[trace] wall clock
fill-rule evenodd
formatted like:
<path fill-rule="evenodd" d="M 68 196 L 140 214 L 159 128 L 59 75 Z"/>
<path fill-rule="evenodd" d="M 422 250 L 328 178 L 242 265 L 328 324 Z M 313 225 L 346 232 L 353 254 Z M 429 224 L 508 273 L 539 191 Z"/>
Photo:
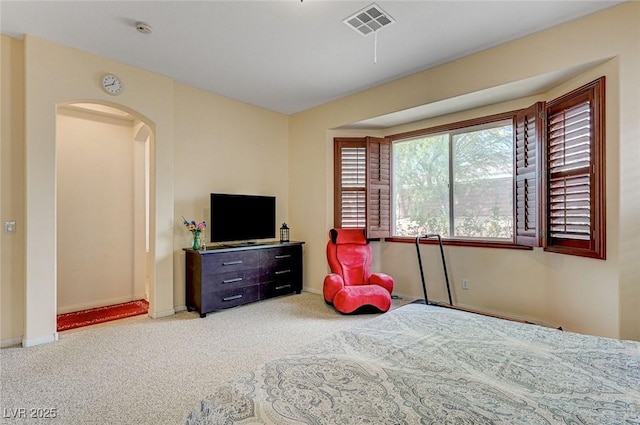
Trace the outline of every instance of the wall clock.
<path fill-rule="evenodd" d="M 101 81 L 103 90 L 108 94 L 113 95 L 117 95 L 121 93 L 123 89 L 123 85 L 120 79 L 116 75 L 110 74 L 104 74 Z"/>

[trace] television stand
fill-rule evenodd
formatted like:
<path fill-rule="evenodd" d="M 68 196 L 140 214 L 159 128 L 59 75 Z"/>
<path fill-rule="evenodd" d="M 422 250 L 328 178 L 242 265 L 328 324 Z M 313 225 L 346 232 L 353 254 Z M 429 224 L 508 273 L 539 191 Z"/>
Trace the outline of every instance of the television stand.
<path fill-rule="evenodd" d="M 199 251 L 186 248 L 186 304 L 189 311 L 198 311 L 201 317 L 205 317 L 207 313 L 295 292 L 299 294 L 302 290 L 302 246 L 304 242 L 267 242 L 233 246 L 215 246 Z"/>

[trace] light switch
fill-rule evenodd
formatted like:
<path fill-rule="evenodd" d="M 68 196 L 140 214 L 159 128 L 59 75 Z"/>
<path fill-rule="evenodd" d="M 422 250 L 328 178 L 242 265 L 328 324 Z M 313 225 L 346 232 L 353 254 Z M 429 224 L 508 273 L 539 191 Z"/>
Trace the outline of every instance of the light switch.
<path fill-rule="evenodd" d="M 14 221 L 5 221 L 4 224 L 4 232 L 7 234 L 14 234 L 16 229 L 16 222 Z"/>

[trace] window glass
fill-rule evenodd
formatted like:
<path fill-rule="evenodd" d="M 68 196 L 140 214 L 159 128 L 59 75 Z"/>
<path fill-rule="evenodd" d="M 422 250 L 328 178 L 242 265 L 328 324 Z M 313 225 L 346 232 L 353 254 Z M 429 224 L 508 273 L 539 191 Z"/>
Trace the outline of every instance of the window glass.
<path fill-rule="evenodd" d="M 511 123 L 497 127 L 460 133 L 452 135 L 453 189 L 453 236 L 457 237 L 513 239 L 513 135 Z"/>
<path fill-rule="evenodd" d="M 393 205 L 395 229 L 394 236 L 414 236 L 428 232 L 448 235 L 450 226 L 449 193 L 449 134 L 441 134 L 405 141 L 401 141 L 393 143 Z"/>
<path fill-rule="evenodd" d="M 445 237 L 513 240 L 513 123 L 509 120 L 455 131 L 393 142 L 393 186 L 394 236 L 415 236 L 427 233 L 437 233 Z"/>

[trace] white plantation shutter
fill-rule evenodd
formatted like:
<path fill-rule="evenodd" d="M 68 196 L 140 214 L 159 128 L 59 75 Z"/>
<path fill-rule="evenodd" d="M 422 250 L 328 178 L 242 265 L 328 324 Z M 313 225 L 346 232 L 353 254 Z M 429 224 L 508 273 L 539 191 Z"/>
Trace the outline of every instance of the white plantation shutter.
<path fill-rule="evenodd" d="M 604 146 L 604 77 L 549 103 L 547 110 L 547 133 L 546 150 L 547 172 L 547 233 L 546 250 L 599 258 L 604 258 Z"/>

